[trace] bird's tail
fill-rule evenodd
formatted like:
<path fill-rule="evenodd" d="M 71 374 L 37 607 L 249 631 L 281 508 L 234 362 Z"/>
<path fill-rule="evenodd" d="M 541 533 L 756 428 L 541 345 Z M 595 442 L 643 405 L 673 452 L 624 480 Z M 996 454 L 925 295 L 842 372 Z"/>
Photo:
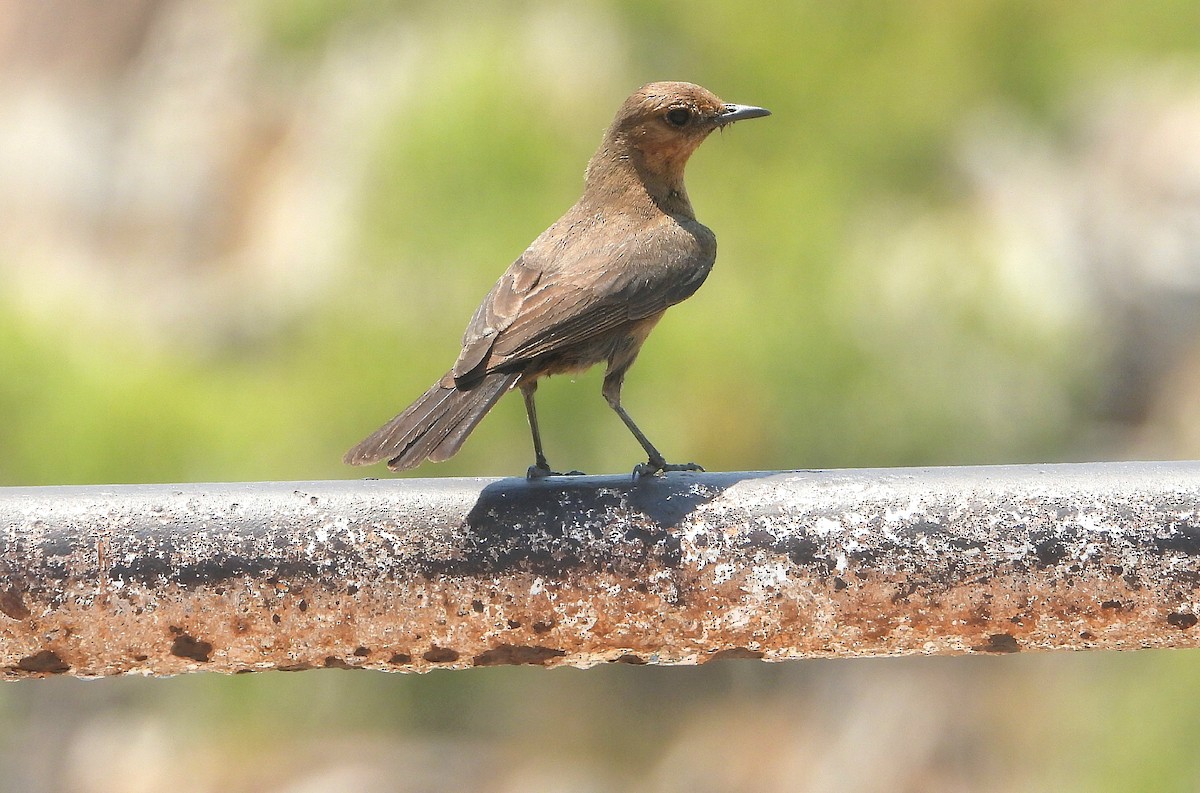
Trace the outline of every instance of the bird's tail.
<path fill-rule="evenodd" d="M 448 375 L 436 383 L 409 407 L 345 454 L 344 461 L 352 465 L 372 464 L 387 459 L 390 470 L 403 470 L 415 467 L 426 459 L 437 462 L 447 460 L 456 453 L 469 434 L 505 392 L 511 388 L 519 377 L 519 373 L 490 373 L 468 390 L 456 388 L 452 376 Z"/>

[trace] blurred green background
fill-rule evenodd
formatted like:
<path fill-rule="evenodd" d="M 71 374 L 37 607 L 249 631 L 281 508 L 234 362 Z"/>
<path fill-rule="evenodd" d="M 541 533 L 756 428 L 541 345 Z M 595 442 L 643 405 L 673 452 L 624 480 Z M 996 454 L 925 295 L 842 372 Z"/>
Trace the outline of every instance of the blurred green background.
<path fill-rule="evenodd" d="M 341 466 L 343 451 L 408 403 L 449 367 L 470 312 L 504 267 L 579 195 L 583 167 L 623 97 L 651 79 L 693 80 L 731 101 L 767 106 L 775 115 L 715 134 L 692 159 L 687 185 L 699 216 L 721 239 L 717 267 L 703 288 L 662 321 L 627 380 L 626 406 L 668 457 L 724 470 L 1200 457 L 1200 4 L 1193 2 L 710 2 L 477 3 L 280 0 L 187 4 L 153 0 L 0 2 L 0 485 L 312 479 L 380 475 Z M 714 664 L 699 669 L 497 669 L 405 676 L 335 670 L 162 680 L 33 681 L 0 688 L 0 791 L 426 791 L 821 791 L 1198 790 L 1197 655 L 1179 652 Z M 597 372 L 545 384 L 538 401 L 551 462 L 592 472 L 628 472 L 641 452 L 602 400 Z M 412 475 L 519 475 L 532 460 L 521 400 L 505 398 L 454 460 Z"/>

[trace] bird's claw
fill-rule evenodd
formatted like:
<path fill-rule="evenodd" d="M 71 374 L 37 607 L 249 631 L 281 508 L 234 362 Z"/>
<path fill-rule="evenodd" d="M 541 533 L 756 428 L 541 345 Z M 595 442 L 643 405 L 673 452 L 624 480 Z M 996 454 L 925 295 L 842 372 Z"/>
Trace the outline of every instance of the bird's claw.
<path fill-rule="evenodd" d="M 533 481 L 555 476 L 582 476 L 587 475 L 583 472 L 578 470 L 574 470 L 567 472 L 559 472 L 551 470 L 548 466 L 540 466 L 535 464 L 529 467 L 527 471 L 527 480 Z"/>
<path fill-rule="evenodd" d="M 695 463 L 671 464 L 661 460 L 650 460 L 645 463 L 638 464 L 633 470 L 634 480 L 649 476 L 653 476 L 672 471 L 681 471 L 704 472 L 704 468 Z"/>

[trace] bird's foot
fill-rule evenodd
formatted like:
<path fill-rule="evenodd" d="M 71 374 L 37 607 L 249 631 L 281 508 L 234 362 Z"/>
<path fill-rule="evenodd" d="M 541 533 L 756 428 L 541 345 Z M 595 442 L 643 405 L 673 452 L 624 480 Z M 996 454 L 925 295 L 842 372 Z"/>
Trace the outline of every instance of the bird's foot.
<path fill-rule="evenodd" d="M 663 458 L 649 460 L 634 467 L 633 472 L 634 479 L 639 479 L 648 476 L 653 476 L 672 471 L 684 471 L 703 472 L 704 470 L 700 465 L 693 463 L 669 464 Z"/>
<path fill-rule="evenodd" d="M 548 465 L 540 465 L 536 464 L 529 467 L 527 471 L 527 480 L 533 481 L 555 476 L 580 476 L 587 475 L 583 472 L 578 470 L 574 470 L 567 472 L 559 472 L 551 470 Z"/>

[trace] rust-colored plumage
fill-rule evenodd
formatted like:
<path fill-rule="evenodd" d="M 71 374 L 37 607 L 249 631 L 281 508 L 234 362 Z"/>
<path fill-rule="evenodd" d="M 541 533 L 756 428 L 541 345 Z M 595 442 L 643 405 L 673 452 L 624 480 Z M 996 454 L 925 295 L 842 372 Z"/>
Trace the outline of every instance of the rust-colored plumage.
<path fill-rule="evenodd" d="M 536 458 L 529 477 L 553 475 L 543 452 L 533 401 L 538 378 L 582 369 L 607 361 L 602 394 L 645 449 L 649 460 L 634 470 L 642 475 L 669 470 L 699 470 L 695 464 L 669 465 L 619 404 L 622 381 L 649 332 L 668 307 L 692 295 L 710 272 L 716 253 L 715 235 L 696 220 L 684 186 L 684 169 L 690 155 L 712 131 L 738 120 L 769 115 L 763 108 L 727 104 L 705 89 L 687 82 L 661 82 L 644 85 L 624 102 L 587 167 L 584 192 L 578 202 L 529 246 L 498 280 L 474 314 L 464 334 L 461 353 L 450 371 L 409 407 L 347 453 L 345 462 L 358 465 L 387 460 L 391 470 L 411 469 L 425 460 L 442 461 L 452 456 L 491 407 L 508 389 L 521 388 L 531 427 Z"/>

